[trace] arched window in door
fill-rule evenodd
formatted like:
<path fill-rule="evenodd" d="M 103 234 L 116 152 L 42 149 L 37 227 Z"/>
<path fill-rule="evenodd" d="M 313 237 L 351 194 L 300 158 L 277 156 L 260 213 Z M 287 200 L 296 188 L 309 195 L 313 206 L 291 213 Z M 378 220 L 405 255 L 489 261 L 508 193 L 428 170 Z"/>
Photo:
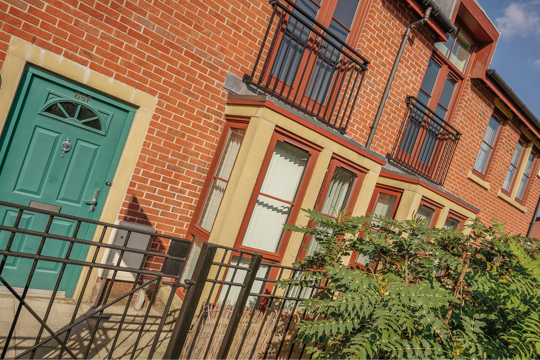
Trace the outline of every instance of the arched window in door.
<path fill-rule="evenodd" d="M 99 116 L 95 111 L 80 103 L 71 101 L 58 101 L 46 106 L 42 113 L 49 114 L 66 120 L 75 122 L 83 126 L 99 131 L 103 131 L 103 126 Z"/>

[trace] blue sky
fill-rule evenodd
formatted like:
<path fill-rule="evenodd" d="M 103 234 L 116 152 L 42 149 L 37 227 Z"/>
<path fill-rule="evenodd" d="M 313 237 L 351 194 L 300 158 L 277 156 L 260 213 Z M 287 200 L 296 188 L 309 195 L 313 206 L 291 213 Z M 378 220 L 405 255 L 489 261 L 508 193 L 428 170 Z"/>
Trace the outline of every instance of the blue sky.
<path fill-rule="evenodd" d="M 540 117 L 540 0 L 477 0 L 502 34 L 492 61 L 491 68 L 495 69 L 512 88 L 539 119 Z"/>

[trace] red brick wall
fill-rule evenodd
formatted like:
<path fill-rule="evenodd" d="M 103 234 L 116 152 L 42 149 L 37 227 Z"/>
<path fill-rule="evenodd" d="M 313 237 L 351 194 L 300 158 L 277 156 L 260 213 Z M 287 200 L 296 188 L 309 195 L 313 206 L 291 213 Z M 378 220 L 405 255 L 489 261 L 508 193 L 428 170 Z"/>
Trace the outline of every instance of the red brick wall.
<path fill-rule="evenodd" d="M 540 193 L 540 183 L 536 175 L 538 171 L 538 163 L 533 170 L 529 190 L 524 204 L 527 208 L 526 214 L 501 199 L 497 195 L 502 188 L 512 157 L 521 134 L 521 126 L 516 120 L 507 122 L 502 129 L 500 139 L 496 146 L 492 161 L 487 171 L 486 181 L 491 185 L 489 191 L 469 179 L 468 174 L 472 170 L 489 122 L 495 108 L 493 92 L 481 81 L 468 79 L 465 84 L 461 98 L 451 123 L 462 132 L 462 137 L 455 154 L 454 159 L 445 184 L 445 188 L 452 193 L 457 195 L 480 209 L 479 218 L 487 224 L 493 219 L 506 222 L 506 229 L 515 233 L 526 234 L 532 216 Z"/>
<path fill-rule="evenodd" d="M 0 68 L 3 63 L 11 37 L 15 36 L 70 59 L 103 74 L 157 97 L 159 101 L 142 148 L 121 212 L 121 218 L 153 225 L 158 231 L 179 236 L 185 236 L 223 126 L 227 94 L 222 85 L 229 71 L 240 77 L 251 70 L 271 12 L 271 7 L 266 0 L 81 0 L 0 0 Z M 481 208 L 484 221 L 493 218 L 510 222 L 509 229 L 524 233 L 540 191 L 540 185 L 535 175 L 526 205 L 530 210 L 526 215 L 497 197 L 519 133 L 516 127 L 511 125 L 505 128 L 489 178 L 493 188 L 488 193 L 465 177 L 472 167 L 493 107 L 493 94 L 478 81 L 467 81 L 453 122 L 464 134 L 446 184 L 448 190 Z M 420 18 L 401 0 L 373 0 L 357 48 L 371 63 L 369 67 L 347 135 L 364 144 L 366 140 L 404 31 L 407 25 Z M 384 156 L 391 151 L 405 110 L 404 98 L 408 95 L 416 95 L 429 60 L 435 36 L 427 25 L 413 31 L 416 39 L 413 45 L 407 46 L 372 148 Z"/>
<path fill-rule="evenodd" d="M 540 239 L 540 221 L 536 221 L 533 227 L 533 229 L 530 237 L 538 239 Z"/>
<path fill-rule="evenodd" d="M 356 107 L 355 118 L 348 128 L 347 135 L 352 137 L 361 144 L 365 144 L 393 65 L 406 27 L 413 22 L 419 20 L 419 16 L 402 1 L 388 0 L 374 0 L 357 47 L 360 53 L 371 62 L 363 84 Z M 374 140 L 371 149 L 385 156 L 392 149 L 401 120 L 406 110 L 405 99 L 407 95 L 416 96 L 428 64 L 435 39 L 435 34 L 426 26 L 421 28 L 414 29 L 412 33 L 416 38 L 413 45 L 408 44 L 404 53 Z"/>
<path fill-rule="evenodd" d="M 267 1 L 255 0 L 184 1 L 162 0 L 147 1 L 115 0 L 0 0 L 0 67 L 2 66 L 11 37 L 16 36 L 159 98 L 158 103 L 123 205 L 122 217 L 142 223 L 152 224 L 158 231 L 184 236 L 223 127 L 226 95 L 223 85 L 228 70 L 240 76 L 249 70 L 265 30 L 271 8 Z"/>

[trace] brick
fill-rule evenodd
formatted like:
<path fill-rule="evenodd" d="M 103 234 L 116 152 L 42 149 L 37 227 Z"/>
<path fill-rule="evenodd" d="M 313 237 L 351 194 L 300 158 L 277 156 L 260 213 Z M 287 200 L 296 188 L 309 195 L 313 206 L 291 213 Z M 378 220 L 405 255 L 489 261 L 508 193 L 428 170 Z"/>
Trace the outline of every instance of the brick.
<path fill-rule="evenodd" d="M 34 40 L 34 36 L 26 32 L 12 26 L 6 23 L 4 23 L 2 29 L 5 32 L 22 39 L 28 42 L 30 42 Z"/>
<path fill-rule="evenodd" d="M 34 16 L 31 15 L 26 12 L 22 11 L 16 7 L 11 7 L 9 11 L 10 14 L 26 22 L 35 26 L 39 24 L 40 20 Z"/>
<path fill-rule="evenodd" d="M 24 11 L 27 9 L 28 5 L 24 2 L 20 0 L 1 0 L 19 9 Z"/>

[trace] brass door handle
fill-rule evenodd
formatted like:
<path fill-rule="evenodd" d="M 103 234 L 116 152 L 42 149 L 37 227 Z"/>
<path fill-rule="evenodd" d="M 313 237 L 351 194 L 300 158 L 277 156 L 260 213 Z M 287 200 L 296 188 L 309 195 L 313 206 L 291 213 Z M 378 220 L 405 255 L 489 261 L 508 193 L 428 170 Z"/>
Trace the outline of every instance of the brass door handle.
<path fill-rule="evenodd" d="M 94 209 L 96 204 L 97 204 L 97 200 L 100 190 L 98 189 L 96 189 L 94 196 L 95 197 L 91 200 L 84 200 L 84 202 L 91 205 L 89 211 L 89 212 L 93 212 Z"/>

